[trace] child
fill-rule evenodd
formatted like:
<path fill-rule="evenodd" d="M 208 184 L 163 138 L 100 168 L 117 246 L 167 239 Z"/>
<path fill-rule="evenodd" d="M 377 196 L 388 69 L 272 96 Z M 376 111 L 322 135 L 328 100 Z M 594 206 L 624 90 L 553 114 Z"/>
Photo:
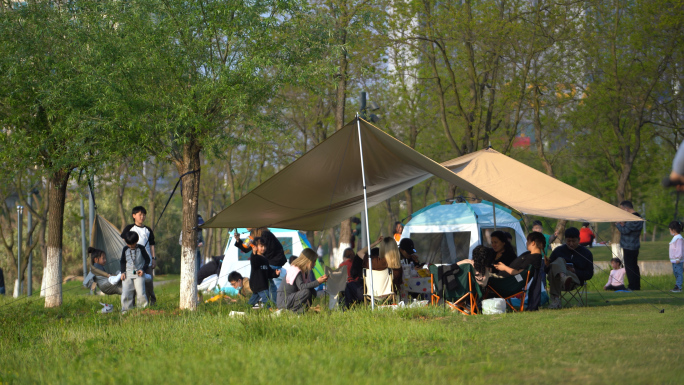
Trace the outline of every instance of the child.
<path fill-rule="evenodd" d="M 682 223 L 678 221 L 672 221 L 669 225 L 670 234 L 674 236 L 669 245 L 669 257 L 672 264 L 673 272 L 676 280 L 676 284 L 674 288 L 671 292 L 676 293 L 680 293 L 682 290 L 682 286 L 684 263 L 684 240 L 681 234 L 682 230 Z"/>
<path fill-rule="evenodd" d="M 257 306 L 258 302 L 260 301 L 270 307 L 269 302 L 275 303 L 276 298 L 272 295 L 273 287 L 272 278 L 280 277 L 280 269 L 274 271 L 271 267 L 268 260 L 263 256 L 266 251 L 266 244 L 264 238 L 256 237 L 253 242 L 256 248 L 256 252 L 251 256 L 250 261 L 251 268 L 250 281 L 251 288 L 253 293 L 249 301 L 250 305 Z"/>
<path fill-rule="evenodd" d="M 122 294 L 121 298 L 122 304 L 122 314 L 134 306 L 133 299 L 133 292 L 136 296 L 136 303 L 141 307 L 146 307 L 148 303 L 145 293 L 145 284 L 144 271 L 146 271 L 150 263 L 150 259 L 144 247 L 138 244 L 139 238 L 137 233 L 132 231 L 125 234 L 124 238 L 127 245 L 123 248 L 120 262 L 122 287 Z"/>
<path fill-rule="evenodd" d="M 153 277 L 153 271 L 156 267 L 155 242 L 154 232 L 148 227 L 143 225 L 146 215 L 146 209 L 141 206 L 137 206 L 132 209 L 132 215 L 134 222 L 134 224 L 127 225 L 122 232 L 121 237 L 125 239 L 125 234 L 132 231 L 138 234 L 138 244 L 144 247 L 147 253 L 147 255 L 151 257 L 151 262 L 149 268 L 144 272 Z M 154 290 L 153 281 L 150 280 L 145 282 L 145 290 L 148 296 L 150 305 L 156 305 L 156 297 Z"/>
<path fill-rule="evenodd" d="M 104 270 L 107 263 L 105 251 L 100 250 L 89 246 L 88 251 L 91 257 L 91 271 L 95 277 L 94 279 L 98 287 L 104 294 L 111 295 L 117 294 L 122 295 L 122 287 L 121 283 L 115 284 L 110 283 L 108 278 L 112 276 Z"/>
<path fill-rule="evenodd" d="M 604 286 L 604 290 L 614 290 L 612 291 L 621 290 L 627 290 L 624 285 L 625 269 L 622 262 L 619 258 L 613 258 L 610 262 L 612 267 L 607 284 Z"/>
<path fill-rule="evenodd" d="M 592 247 L 593 241 L 595 239 L 595 235 L 591 229 L 590 227 L 590 223 L 588 222 L 584 222 L 581 229 L 580 230 L 580 236 L 579 241 L 581 246 L 588 247 Z"/>
<path fill-rule="evenodd" d="M 250 282 L 249 278 L 244 278 L 239 272 L 233 271 L 228 275 L 228 280 L 232 287 L 238 290 L 238 295 L 242 297 L 248 298 L 252 296 L 252 292 L 250 286 Z"/>

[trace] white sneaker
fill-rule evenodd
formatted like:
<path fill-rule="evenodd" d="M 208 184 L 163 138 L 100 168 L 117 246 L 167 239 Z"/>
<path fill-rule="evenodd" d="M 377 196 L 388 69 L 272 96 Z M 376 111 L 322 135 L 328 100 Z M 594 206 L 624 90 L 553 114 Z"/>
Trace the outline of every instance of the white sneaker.
<path fill-rule="evenodd" d="M 676 287 L 672 290 L 670 291 L 673 293 L 680 293 L 682 292 L 681 288 Z"/>

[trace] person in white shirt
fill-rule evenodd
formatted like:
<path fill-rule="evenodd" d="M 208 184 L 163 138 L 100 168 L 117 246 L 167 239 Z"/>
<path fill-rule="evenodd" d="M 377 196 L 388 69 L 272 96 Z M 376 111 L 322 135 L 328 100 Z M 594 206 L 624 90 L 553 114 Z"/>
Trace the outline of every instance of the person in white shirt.
<path fill-rule="evenodd" d="M 151 228 L 143 224 L 147 213 L 145 208 L 141 206 L 137 206 L 132 209 L 132 216 L 134 220 L 134 224 L 130 224 L 125 227 L 120 235 L 125 240 L 125 235 L 129 232 L 134 232 L 138 234 L 138 240 L 137 244 L 143 247 L 151 259 L 149 266 L 144 273 L 153 276 L 153 271 L 156 267 L 155 240 L 154 234 Z M 154 290 L 153 280 L 145 281 L 145 291 L 150 305 L 155 305 L 157 300 Z"/>

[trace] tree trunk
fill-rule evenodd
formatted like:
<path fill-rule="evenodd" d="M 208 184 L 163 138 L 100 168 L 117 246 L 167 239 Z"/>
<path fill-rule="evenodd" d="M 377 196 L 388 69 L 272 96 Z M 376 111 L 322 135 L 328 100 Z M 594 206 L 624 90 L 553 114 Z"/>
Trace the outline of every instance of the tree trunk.
<path fill-rule="evenodd" d="M 153 230 L 156 225 L 156 195 L 157 189 L 156 189 L 159 172 L 159 164 L 155 158 L 154 162 L 149 162 L 154 166 L 154 170 L 152 174 L 152 180 L 153 181 L 149 182 L 145 176 L 145 180 L 148 188 L 148 214 L 150 221 L 151 226 Z"/>
<path fill-rule="evenodd" d="M 340 130 L 344 125 L 346 102 L 346 93 L 348 65 L 348 60 L 346 52 L 344 48 L 342 48 L 339 59 L 339 71 L 337 75 L 337 87 L 335 113 L 336 131 Z M 343 46 L 346 42 L 346 30 L 342 28 L 340 40 Z"/>
<path fill-rule="evenodd" d="M 182 159 L 176 159 L 175 163 L 180 176 L 192 171 L 196 172 L 185 175 L 182 179 L 182 234 L 181 257 L 180 304 L 180 309 L 197 310 L 197 287 L 196 264 L 197 232 L 195 228 L 197 224 L 198 204 L 200 181 L 200 147 L 192 140 L 183 146 Z"/>
<path fill-rule="evenodd" d="M 329 265 L 332 266 L 334 265 L 334 255 L 336 250 L 338 249 L 336 241 L 334 232 L 334 228 L 329 229 L 329 238 L 330 236 L 329 245 Z"/>
<path fill-rule="evenodd" d="M 351 221 L 352 220 L 348 219 L 340 223 L 340 230 L 339 247 L 335 250 L 334 254 L 333 265 L 331 268 L 337 268 L 342 261 L 343 253 L 345 249 L 351 247 L 351 240 L 352 234 L 351 225 Z"/>
<path fill-rule="evenodd" d="M 456 193 L 457 187 L 456 185 L 450 183 L 448 186 L 446 196 L 445 200 L 446 199 L 452 199 L 454 198 Z"/>
<path fill-rule="evenodd" d="M 48 224 L 47 256 L 46 265 L 44 271 L 45 307 L 49 308 L 61 306 L 62 302 L 62 245 L 64 212 L 67 184 L 70 175 L 70 171 L 64 170 L 59 170 L 50 177 Z"/>
<path fill-rule="evenodd" d="M 339 71 L 337 75 L 337 86 L 335 114 L 336 131 L 340 130 L 344 125 L 346 102 L 346 91 L 348 71 L 348 60 L 345 48 L 347 34 L 345 28 L 340 28 L 340 39 L 339 43 L 343 47 L 339 57 Z M 331 256 L 332 264 L 331 268 L 336 268 L 342 261 L 342 254 L 345 249 L 351 247 L 351 238 L 352 234 L 351 227 L 351 220 L 348 219 L 340 223 L 340 232 L 339 247 L 335 248 L 331 248 Z"/>
<path fill-rule="evenodd" d="M 619 205 L 623 201 L 627 199 L 626 188 L 630 171 L 631 173 L 631 164 L 623 164 L 623 170 L 620 174 L 617 185 L 616 190 L 617 204 Z M 621 235 L 616 226 L 612 224 L 612 242 L 619 244 Z"/>
<path fill-rule="evenodd" d="M 405 192 L 406 205 L 407 213 L 407 221 L 410 221 L 413 211 L 413 200 L 412 195 L 413 187 L 409 187 Z"/>
<path fill-rule="evenodd" d="M 308 230 L 310 231 L 306 231 L 306 236 L 312 248 L 316 251 L 318 245 L 315 244 L 315 232 L 312 230 Z"/>

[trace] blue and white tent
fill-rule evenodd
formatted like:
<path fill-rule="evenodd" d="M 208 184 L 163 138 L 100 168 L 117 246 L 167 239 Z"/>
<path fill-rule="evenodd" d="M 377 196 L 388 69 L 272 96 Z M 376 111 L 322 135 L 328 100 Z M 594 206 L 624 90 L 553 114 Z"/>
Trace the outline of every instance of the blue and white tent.
<path fill-rule="evenodd" d="M 513 243 L 518 255 L 526 251 L 526 238 L 518 219 L 514 217 L 508 209 L 495 204 L 495 212 L 491 203 L 485 201 L 476 204 L 464 203 L 443 204 L 438 203 L 428 206 L 413 214 L 411 219 L 405 226 L 401 238 L 411 238 L 414 242 L 418 254 L 423 262 L 435 264 L 451 264 L 463 259 L 472 258 L 472 252 L 475 247 L 482 244 L 486 246 L 490 245 L 489 235 L 496 229 L 510 233 L 513 237 Z M 496 218 L 496 227 L 494 220 L 494 214 Z"/>

